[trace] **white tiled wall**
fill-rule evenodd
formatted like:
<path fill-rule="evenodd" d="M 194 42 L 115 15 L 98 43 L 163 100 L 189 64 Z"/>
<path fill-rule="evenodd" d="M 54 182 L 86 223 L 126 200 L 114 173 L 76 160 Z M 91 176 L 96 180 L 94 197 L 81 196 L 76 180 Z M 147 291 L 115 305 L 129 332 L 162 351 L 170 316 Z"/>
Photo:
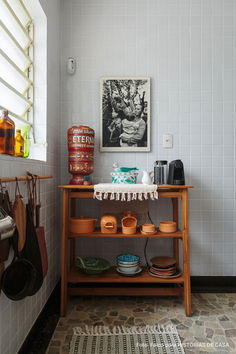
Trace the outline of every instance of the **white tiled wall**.
<path fill-rule="evenodd" d="M 59 34 L 60 0 L 40 0 L 48 19 L 48 96 L 47 117 L 48 121 L 47 130 L 48 151 L 47 158 L 47 162 L 43 162 L 12 157 L 4 155 L 0 155 L 0 177 L 17 176 L 25 175 L 27 171 L 40 175 L 53 175 L 53 179 L 49 180 L 45 180 L 41 182 L 41 224 L 45 227 L 49 266 L 47 275 L 45 279 L 42 287 L 36 295 L 16 302 L 9 300 L 2 292 L 0 296 L 0 354 L 13 354 L 17 353 L 24 340 L 47 300 L 59 279 L 60 273 L 60 231 L 58 226 L 59 210 L 57 209 L 59 193 L 56 188 L 59 183 L 60 158 L 59 153 L 60 124 L 59 95 L 60 74 L 59 69 Z M 20 182 L 20 190 L 23 195 L 27 197 L 25 182 Z M 14 195 L 14 183 L 8 184 L 12 198 Z"/>
<path fill-rule="evenodd" d="M 109 181 L 112 162 L 117 161 L 126 166 L 135 165 L 141 169 L 152 169 L 154 160 L 165 159 L 169 161 L 179 158 L 184 162 L 187 184 L 193 184 L 195 188 L 190 194 L 190 217 L 191 275 L 236 275 L 235 194 L 235 104 L 236 60 L 235 34 L 236 26 L 236 2 L 232 0 L 100 0 L 62 0 L 61 38 L 62 42 L 61 61 L 61 110 L 62 114 L 61 147 L 61 176 L 63 184 L 68 182 L 67 161 L 66 130 L 73 124 L 86 123 L 96 130 L 96 150 L 94 182 Z M 103 76 L 151 76 L 151 153 L 100 153 L 98 148 L 99 144 L 99 79 Z M 73 76 L 66 75 L 66 59 L 71 56 L 77 59 L 77 73 Z M 174 134 L 174 148 L 169 150 L 162 149 L 162 135 L 167 132 Z M 118 242 L 114 245 L 104 240 L 102 247 L 109 257 L 116 246 L 116 254 L 123 248 Z M 151 213 L 156 221 L 165 208 L 164 204 L 159 204 L 157 212 L 151 203 Z M 84 253 L 92 252 L 92 243 L 79 244 Z M 140 244 L 140 254 L 144 246 Z"/>

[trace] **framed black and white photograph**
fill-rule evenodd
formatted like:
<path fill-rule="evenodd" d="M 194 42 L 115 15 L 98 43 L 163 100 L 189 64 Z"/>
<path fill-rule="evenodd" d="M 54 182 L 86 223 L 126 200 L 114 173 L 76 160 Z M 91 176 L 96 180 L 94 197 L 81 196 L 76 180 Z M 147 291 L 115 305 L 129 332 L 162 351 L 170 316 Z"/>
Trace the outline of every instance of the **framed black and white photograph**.
<path fill-rule="evenodd" d="M 100 79 L 100 151 L 107 152 L 131 151 L 138 152 L 150 151 L 150 78 L 144 77 L 105 77 Z"/>

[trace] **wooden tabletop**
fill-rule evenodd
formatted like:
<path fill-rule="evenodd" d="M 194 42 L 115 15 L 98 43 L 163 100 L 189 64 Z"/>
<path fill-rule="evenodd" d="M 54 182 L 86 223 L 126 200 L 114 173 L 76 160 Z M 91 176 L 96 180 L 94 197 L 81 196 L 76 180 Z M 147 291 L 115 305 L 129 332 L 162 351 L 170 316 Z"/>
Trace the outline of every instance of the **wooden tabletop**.
<path fill-rule="evenodd" d="M 84 190 L 82 189 L 90 190 L 94 190 L 94 185 L 59 185 L 58 188 L 63 189 L 73 189 Z M 194 186 L 188 185 L 172 185 L 165 184 L 161 185 L 157 185 L 157 188 L 160 189 L 174 189 L 172 190 L 179 189 L 185 189 L 194 188 Z"/>

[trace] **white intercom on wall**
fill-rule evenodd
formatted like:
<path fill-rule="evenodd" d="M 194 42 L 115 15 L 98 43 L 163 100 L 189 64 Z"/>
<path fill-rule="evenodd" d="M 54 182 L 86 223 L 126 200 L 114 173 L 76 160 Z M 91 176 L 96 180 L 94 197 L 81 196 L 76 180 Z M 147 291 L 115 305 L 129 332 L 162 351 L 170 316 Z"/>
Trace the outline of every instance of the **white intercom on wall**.
<path fill-rule="evenodd" d="M 74 58 L 70 57 L 69 57 L 67 61 L 67 73 L 71 75 L 73 75 L 75 73 L 76 69 L 76 60 Z"/>

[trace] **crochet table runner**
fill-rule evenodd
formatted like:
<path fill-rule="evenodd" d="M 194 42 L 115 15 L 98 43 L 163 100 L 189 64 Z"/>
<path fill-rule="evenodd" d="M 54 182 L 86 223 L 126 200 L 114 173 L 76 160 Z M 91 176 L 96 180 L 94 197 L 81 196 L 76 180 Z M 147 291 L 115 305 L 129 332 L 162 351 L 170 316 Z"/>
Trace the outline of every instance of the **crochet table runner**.
<path fill-rule="evenodd" d="M 94 198 L 101 200 L 105 199 L 121 201 L 126 201 L 139 200 L 141 201 L 145 199 L 149 199 L 153 200 L 158 199 L 157 185 L 134 184 L 123 184 L 105 183 L 103 184 L 98 184 L 94 185 Z"/>

